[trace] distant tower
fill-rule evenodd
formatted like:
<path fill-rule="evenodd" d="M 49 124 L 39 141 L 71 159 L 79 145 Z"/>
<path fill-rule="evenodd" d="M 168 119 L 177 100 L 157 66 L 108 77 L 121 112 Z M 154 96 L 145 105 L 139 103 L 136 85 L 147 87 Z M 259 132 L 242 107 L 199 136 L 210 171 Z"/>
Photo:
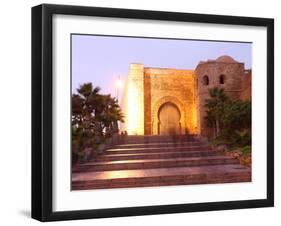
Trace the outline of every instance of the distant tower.
<path fill-rule="evenodd" d="M 209 98 L 209 89 L 214 87 L 223 88 L 225 91 L 226 95 L 234 99 L 239 99 L 241 91 L 244 73 L 244 63 L 239 63 L 229 56 L 222 56 L 214 60 L 210 60 L 199 63 L 195 70 L 195 72 L 197 79 L 197 92 L 198 112 L 198 116 L 199 133 L 202 135 L 209 136 L 212 132 L 206 125 L 204 118 L 206 114 L 204 104 L 205 106 L 205 100 Z"/>

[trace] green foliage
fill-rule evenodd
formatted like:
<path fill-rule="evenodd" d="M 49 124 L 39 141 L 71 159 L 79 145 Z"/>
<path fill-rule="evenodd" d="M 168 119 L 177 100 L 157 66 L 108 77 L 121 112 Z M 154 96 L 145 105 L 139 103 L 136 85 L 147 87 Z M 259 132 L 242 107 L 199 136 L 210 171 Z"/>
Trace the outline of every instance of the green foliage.
<path fill-rule="evenodd" d="M 245 147 L 241 148 L 241 153 L 242 151 L 243 155 L 246 155 L 251 154 L 251 146 L 247 145 L 248 146 L 243 146 Z"/>
<path fill-rule="evenodd" d="M 226 96 L 223 89 L 214 88 L 209 90 L 210 98 L 206 100 L 205 106 L 206 108 L 206 116 L 205 118 L 207 126 L 214 129 L 215 133 L 215 142 L 223 141 L 231 146 L 236 145 L 240 146 L 251 145 L 251 101 L 232 100 Z"/>
<path fill-rule="evenodd" d="M 245 130 L 249 131 L 251 127 L 251 102 L 247 101 L 246 102 L 240 101 L 228 101 L 225 105 L 224 113 L 221 118 L 224 132 L 223 133 L 230 136 L 238 130 L 238 131 Z"/>
<path fill-rule="evenodd" d="M 211 142 L 214 146 L 225 145 L 230 145 L 232 144 L 231 141 L 227 140 L 225 137 L 219 136 L 221 137 L 217 137 L 211 140 Z"/>
<path fill-rule="evenodd" d="M 251 135 L 249 131 L 239 131 L 235 130 L 233 134 L 232 133 L 230 139 L 232 142 L 232 144 L 240 147 L 247 145 L 251 145 Z"/>
<path fill-rule="evenodd" d="M 83 158 L 88 154 L 86 150 L 93 149 L 97 149 L 98 145 L 104 142 L 106 138 L 111 136 L 118 131 L 118 121 L 123 121 L 123 116 L 120 108 L 116 99 L 111 97 L 110 95 L 103 95 L 99 93 L 100 89 L 99 87 L 93 87 L 92 83 L 85 83 L 77 89 L 78 94 L 72 94 L 72 147 L 74 159 L 78 159 Z"/>
<path fill-rule="evenodd" d="M 208 126 L 214 128 L 215 130 L 215 135 L 218 136 L 220 135 L 220 130 L 222 126 L 222 118 L 224 114 L 225 109 L 225 105 L 230 101 L 228 97 L 224 94 L 224 89 L 214 88 L 213 89 L 209 89 L 209 92 L 210 98 L 206 100 L 205 104 L 206 110 L 206 115 L 205 119 Z"/>

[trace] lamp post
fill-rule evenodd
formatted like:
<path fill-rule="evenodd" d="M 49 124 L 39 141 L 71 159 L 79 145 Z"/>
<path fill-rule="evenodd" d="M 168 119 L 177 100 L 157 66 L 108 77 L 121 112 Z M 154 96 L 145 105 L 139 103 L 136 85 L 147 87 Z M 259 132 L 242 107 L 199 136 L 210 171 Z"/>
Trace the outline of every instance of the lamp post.
<path fill-rule="evenodd" d="M 121 79 L 120 80 L 120 75 L 119 75 L 117 80 L 116 81 L 115 86 L 116 84 L 117 94 L 117 101 L 119 104 L 119 89 L 121 89 L 123 85 L 123 83 Z"/>
<path fill-rule="evenodd" d="M 119 89 L 121 89 L 123 85 L 123 83 L 121 79 L 120 80 L 120 76 L 119 74 L 118 78 L 115 83 L 117 93 L 116 98 L 117 96 L 117 103 L 119 106 Z M 120 123 L 118 120 L 116 127 L 117 125 L 117 129 L 120 128 Z"/>

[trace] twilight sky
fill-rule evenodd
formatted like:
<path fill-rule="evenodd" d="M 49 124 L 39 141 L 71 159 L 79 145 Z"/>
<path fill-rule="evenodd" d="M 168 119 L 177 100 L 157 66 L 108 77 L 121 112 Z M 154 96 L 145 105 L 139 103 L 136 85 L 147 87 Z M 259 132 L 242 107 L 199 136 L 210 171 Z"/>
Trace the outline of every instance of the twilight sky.
<path fill-rule="evenodd" d="M 72 35 L 72 92 L 75 93 L 80 84 L 87 82 L 92 82 L 94 86 L 100 86 L 102 94 L 110 94 L 116 97 L 116 89 L 115 82 L 119 75 L 122 81 L 126 80 L 130 63 L 142 63 L 146 67 L 158 67 L 184 69 L 194 69 L 200 61 L 204 61 L 210 59 L 215 59 L 222 55 L 228 55 L 240 62 L 244 62 L 246 69 L 251 68 L 252 60 L 252 43 L 223 42 L 182 40 L 160 39 L 138 38 L 115 37 L 105 36 L 83 35 Z M 122 90 L 119 95 L 120 100 L 122 96 Z"/>

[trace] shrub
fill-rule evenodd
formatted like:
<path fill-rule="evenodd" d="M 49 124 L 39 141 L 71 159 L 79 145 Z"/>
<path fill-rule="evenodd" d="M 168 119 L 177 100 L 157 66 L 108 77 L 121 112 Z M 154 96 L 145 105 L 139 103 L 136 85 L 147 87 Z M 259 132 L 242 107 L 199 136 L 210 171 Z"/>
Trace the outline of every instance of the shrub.
<path fill-rule="evenodd" d="M 230 139 L 231 139 L 232 145 L 234 146 L 243 147 L 241 146 L 251 145 L 251 135 L 249 131 L 235 131 L 232 135 Z"/>
<path fill-rule="evenodd" d="M 231 142 L 229 140 L 222 136 L 214 138 L 211 142 L 214 146 L 225 145 L 231 145 Z"/>
<path fill-rule="evenodd" d="M 225 144 L 236 147 L 240 147 L 248 145 L 251 145 L 251 102 L 249 101 L 233 100 L 226 96 L 223 89 L 215 88 L 209 90 L 210 99 L 206 99 L 205 108 L 206 106 L 206 114 L 205 121 L 207 126 L 213 129 L 215 138 L 213 142 L 214 145 Z"/>
<path fill-rule="evenodd" d="M 246 155 L 251 154 L 251 146 L 247 145 L 248 146 L 243 146 L 245 147 L 241 148 L 241 153 L 242 151 L 243 155 Z"/>

